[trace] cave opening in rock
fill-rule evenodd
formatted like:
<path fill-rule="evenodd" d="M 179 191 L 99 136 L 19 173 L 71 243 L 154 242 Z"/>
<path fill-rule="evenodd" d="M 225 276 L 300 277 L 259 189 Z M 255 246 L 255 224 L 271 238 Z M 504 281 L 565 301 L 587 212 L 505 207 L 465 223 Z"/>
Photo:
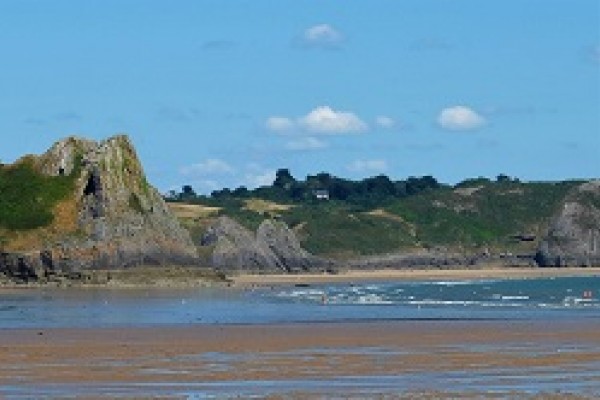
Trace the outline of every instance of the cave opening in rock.
<path fill-rule="evenodd" d="M 100 189 L 100 177 L 93 173 L 89 175 L 87 183 L 84 189 L 84 195 L 94 195 L 98 193 Z"/>

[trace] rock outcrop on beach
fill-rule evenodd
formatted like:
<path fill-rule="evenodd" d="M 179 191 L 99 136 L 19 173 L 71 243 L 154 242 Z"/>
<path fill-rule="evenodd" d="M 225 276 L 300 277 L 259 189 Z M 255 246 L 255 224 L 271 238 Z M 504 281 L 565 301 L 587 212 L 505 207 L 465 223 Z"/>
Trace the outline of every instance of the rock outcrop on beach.
<path fill-rule="evenodd" d="M 274 272 L 297 273 L 311 271 L 320 271 L 328 269 L 334 266 L 332 262 L 312 255 L 302 248 L 293 231 L 280 221 L 266 220 L 261 223 L 256 233 L 250 231 L 229 217 L 223 216 L 208 228 L 201 241 L 201 246 L 213 246 L 211 263 L 214 268 L 225 271 Z"/>
<path fill-rule="evenodd" d="M 47 176 L 70 176 L 74 177 L 72 193 L 58 203 L 53 211 L 53 221 L 49 226 L 16 233 L 8 240 L 0 257 L 0 273 L 20 280 L 34 280 L 56 275 L 75 276 L 82 270 L 104 268 L 126 268 L 141 265 L 195 265 L 197 261 L 197 252 L 188 232 L 182 228 L 165 203 L 160 193 L 148 183 L 134 148 L 128 137 L 121 135 L 99 142 L 73 137 L 59 141 L 41 156 L 27 156 L 37 172 Z"/>
<path fill-rule="evenodd" d="M 540 244 L 535 258 L 538 265 L 543 266 L 563 267 L 572 266 L 600 266 L 600 180 L 592 180 L 577 187 L 567 196 L 560 210 L 552 220 L 547 234 Z"/>

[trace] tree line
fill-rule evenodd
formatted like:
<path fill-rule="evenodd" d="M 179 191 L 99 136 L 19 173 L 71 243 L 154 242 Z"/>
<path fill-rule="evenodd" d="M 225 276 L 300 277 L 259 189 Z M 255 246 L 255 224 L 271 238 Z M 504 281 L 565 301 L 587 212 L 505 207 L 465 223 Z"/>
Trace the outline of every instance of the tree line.
<path fill-rule="evenodd" d="M 229 199 L 259 198 L 272 201 L 302 203 L 317 201 L 316 192 L 326 193 L 329 200 L 336 200 L 359 204 L 364 203 L 380 202 L 388 198 L 400 198 L 420 193 L 426 190 L 441 188 L 443 185 L 432 176 L 410 177 L 404 180 L 394 181 L 384 175 L 375 176 L 356 181 L 342 178 L 323 172 L 313 175 L 309 175 L 303 180 L 296 180 L 287 168 L 278 169 L 273 184 L 252 189 L 242 186 L 233 189 L 225 188 L 211 192 L 210 196 L 197 195 L 191 185 L 184 185 L 180 192 L 172 191 L 167 194 L 167 199 L 174 201 L 215 200 L 225 201 Z"/>

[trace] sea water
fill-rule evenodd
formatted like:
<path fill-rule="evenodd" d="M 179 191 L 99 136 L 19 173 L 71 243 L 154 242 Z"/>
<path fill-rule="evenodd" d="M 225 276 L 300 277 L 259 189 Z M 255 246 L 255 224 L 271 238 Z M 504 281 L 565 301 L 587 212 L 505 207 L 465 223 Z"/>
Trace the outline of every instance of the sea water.
<path fill-rule="evenodd" d="M 0 291 L 0 328 L 87 327 L 101 327 L 188 324 L 254 324 L 308 322 L 409 320 L 432 320 L 557 319 L 600 318 L 600 277 L 492 280 L 371 282 L 293 286 L 278 286 L 254 289 L 219 289 L 203 288 L 179 290 L 39 289 Z"/>

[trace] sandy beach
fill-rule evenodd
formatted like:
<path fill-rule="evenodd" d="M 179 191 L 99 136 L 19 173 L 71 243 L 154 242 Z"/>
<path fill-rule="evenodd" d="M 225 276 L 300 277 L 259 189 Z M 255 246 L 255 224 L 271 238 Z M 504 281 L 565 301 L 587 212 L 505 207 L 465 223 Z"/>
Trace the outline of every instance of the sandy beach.
<path fill-rule="evenodd" d="M 593 399 L 600 391 L 600 321 L 594 307 L 563 307 L 553 311 L 524 307 L 485 312 L 486 307 L 471 308 L 454 305 L 421 310 L 415 305 L 326 305 L 316 302 L 280 301 L 279 293 L 314 290 L 293 286 L 332 282 L 363 283 L 362 291 L 374 282 L 441 280 L 442 285 L 426 285 L 413 288 L 425 298 L 443 290 L 447 293 L 467 286 L 450 283 L 456 280 L 505 279 L 574 276 L 600 276 L 600 268 L 561 269 L 397 270 L 348 272 L 335 275 L 254 275 L 234 277 L 233 289 L 221 287 L 187 290 L 126 291 L 109 289 L 97 291 L 49 290 L 35 297 L 32 290 L 7 292 L 3 318 L 13 323 L 0 330 L 0 399 L 66 398 L 101 399 L 123 398 L 134 399 L 256 398 L 445 399 L 517 398 L 542 399 Z M 506 294 L 510 304 L 535 298 L 534 286 L 519 295 L 502 281 L 488 292 Z M 17 327 L 23 318 L 42 322 L 49 311 L 56 317 L 37 328 Z M 553 283 L 549 290 L 555 290 L 558 304 L 569 294 Z M 297 311 L 291 322 L 276 321 Z M 246 320 L 242 317 L 262 307 L 261 312 Z M 597 278 L 589 289 L 597 291 Z M 94 318 L 105 321 L 94 326 Z M 459 303 L 469 297 L 457 297 Z"/>
<path fill-rule="evenodd" d="M 600 321 L 590 321 L 574 326 L 567 322 L 525 322 L 408 321 L 369 323 L 205 326 L 138 328 L 15 330 L 0 330 L 0 395 L 17 395 L 21 393 L 86 393 L 86 398 L 109 398 L 124 392 L 143 396 L 164 395 L 168 398 L 179 398 L 181 392 L 219 393 L 246 396 L 254 393 L 274 398 L 285 395 L 301 398 L 332 395 L 369 396 L 381 393 L 395 394 L 400 398 L 456 398 L 458 393 L 465 397 L 486 394 L 486 387 L 510 388 L 512 393 L 524 395 L 535 388 L 536 383 L 568 393 L 570 388 L 576 388 L 583 399 L 587 389 L 578 385 L 600 386 Z"/>
<path fill-rule="evenodd" d="M 600 276 L 600 267 L 593 267 L 589 268 L 492 268 L 470 269 L 402 269 L 367 270 L 354 270 L 344 271 L 337 274 L 301 274 L 297 275 L 283 274 L 266 274 L 262 275 L 250 274 L 233 275 L 229 277 L 236 286 L 261 285 L 300 284 L 343 283 L 374 281 L 384 281 L 435 280 L 471 280 L 494 279 L 518 279 L 559 277 Z"/>

